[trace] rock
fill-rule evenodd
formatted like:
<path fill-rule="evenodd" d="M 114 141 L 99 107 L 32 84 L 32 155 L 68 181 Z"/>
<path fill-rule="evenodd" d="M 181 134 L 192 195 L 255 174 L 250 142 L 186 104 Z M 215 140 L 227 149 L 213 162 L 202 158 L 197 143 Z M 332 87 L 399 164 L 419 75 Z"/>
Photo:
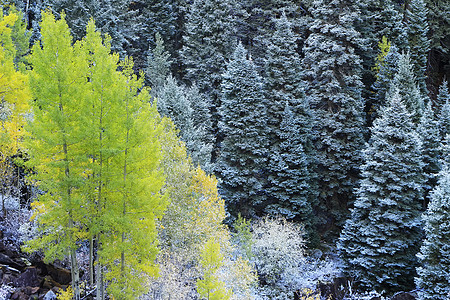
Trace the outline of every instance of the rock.
<path fill-rule="evenodd" d="M 57 298 L 55 293 L 51 290 L 49 290 L 45 295 L 43 299 L 44 300 L 56 300 Z"/>
<path fill-rule="evenodd" d="M 40 280 L 37 274 L 37 270 L 33 267 L 29 267 L 21 274 L 19 276 L 16 282 L 16 286 L 22 287 L 25 286 L 31 287 L 35 287 L 40 285 Z"/>
<path fill-rule="evenodd" d="M 66 285 L 70 283 L 71 281 L 71 273 L 69 270 L 53 266 L 54 265 L 47 265 L 47 270 L 51 277 L 57 282 L 62 285 Z"/>
<path fill-rule="evenodd" d="M 12 265 L 16 263 L 7 255 L 3 253 L 0 253 L 0 264 L 8 265 Z"/>
<path fill-rule="evenodd" d="M 61 285 L 57 282 L 49 275 L 45 276 L 42 282 L 41 286 L 44 288 L 49 290 L 56 286 L 57 287 L 61 288 Z"/>
<path fill-rule="evenodd" d="M 393 300 L 416 300 L 416 298 L 412 293 L 406 292 L 401 292 L 396 294 L 390 299 Z"/>

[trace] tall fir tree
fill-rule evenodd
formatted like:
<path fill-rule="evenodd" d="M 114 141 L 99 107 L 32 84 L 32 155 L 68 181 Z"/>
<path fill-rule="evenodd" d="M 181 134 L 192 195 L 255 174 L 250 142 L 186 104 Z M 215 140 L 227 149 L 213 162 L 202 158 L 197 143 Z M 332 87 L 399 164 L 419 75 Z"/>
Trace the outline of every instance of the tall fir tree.
<path fill-rule="evenodd" d="M 220 138 L 218 134 L 218 125 L 219 117 L 217 110 L 220 105 L 220 86 L 222 79 L 221 75 L 225 72 L 226 63 L 237 43 L 235 18 L 236 10 L 238 6 L 236 0 L 194 0 L 190 5 L 187 13 L 185 27 L 185 34 L 183 37 L 183 47 L 181 50 L 181 58 L 183 65 L 184 80 L 192 84 L 196 84 L 200 92 L 210 97 L 211 105 L 212 127 L 215 138 L 214 145 L 213 160 L 216 160 L 216 151 Z"/>
<path fill-rule="evenodd" d="M 305 43 L 303 50 L 304 78 L 308 83 L 305 94 L 310 97 L 312 110 L 316 118 L 315 127 L 316 137 L 315 141 L 318 152 L 318 175 L 321 180 L 320 193 L 320 208 L 322 212 L 323 222 L 327 227 L 342 226 L 348 212 L 348 208 L 354 200 L 354 187 L 359 177 L 358 167 L 361 161 L 360 152 L 364 144 L 363 132 L 364 118 L 364 103 L 361 95 L 362 83 L 360 79 L 361 62 L 354 50 L 360 39 L 359 33 L 354 29 L 353 24 L 358 12 L 351 1 L 341 0 L 337 1 L 321 0 L 315 0 L 311 9 L 314 20 L 310 27 L 311 33 Z"/>
<path fill-rule="evenodd" d="M 437 108 L 439 112 L 438 114 L 438 121 L 440 133 L 440 139 L 442 142 L 449 133 L 450 135 L 450 95 L 448 87 L 448 83 L 445 79 L 439 87 L 439 92 L 437 98 Z"/>
<path fill-rule="evenodd" d="M 364 43 L 358 46 L 356 50 L 362 59 L 363 71 L 362 79 L 365 86 L 363 94 L 365 98 L 371 96 L 371 87 L 377 77 L 373 69 L 373 65 L 376 60 L 377 54 L 377 46 L 381 41 L 384 36 L 390 41 L 398 46 L 402 50 L 406 50 L 408 46 L 406 28 L 402 21 L 403 17 L 400 5 L 394 4 L 392 0 L 378 0 L 374 1 L 370 0 L 368 1 L 360 1 L 359 4 L 361 12 L 361 16 L 356 22 L 356 27 L 364 39 Z"/>
<path fill-rule="evenodd" d="M 268 40 L 272 38 L 273 31 L 276 26 L 276 21 L 284 14 L 293 22 L 292 27 L 293 31 L 306 32 L 307 19 L 303 17 L 307 16 L 305 4 L 290 0 L 249 0 L 251 1 L 240 2 L 240 8 L 237 20 L 238 32 L 238 37 L 248 48 L 258 68 L 264 69 L 265 59 L 267 52 Z M 299 43 L 304 38 L 299 35 L 297 37 Z"/>
<path fill-rule="evenodd" d="M 450 177 L 449 166 L 445 165 L 440 175 L 439 182 L 431 193 L 431 199 L 427 210 L 423 215 L 425 237 L 418 256 L 421 264 L 417 269 L 418 276 L 416 280 L 420 300 L 445 300 L 449 298 L 450 294 L 450 250 L 449 246 L 450 242 Z"/>
<path fill-rule="evenodd" d="M 426 82 L 426 76 L 428 57 L 430 49 L 430 41 L 428 37 L 429 30 L 428 21 L 428 9 L 425 0 L 411 0 L 408 5 L 406 11 L 408 34 L 408 39 L 409 49 L 413 66 L 414 74 L 418 83 L 420 92 L 425 96 L 428 96 L 428 92 Z"/>
<path fill-rule="evenodd" d="M 270 161 L 268 165 L 268 185 L 267 190 L 272 203 L 266 210 L 275 215 L 281 214 L 290 219 L 294 218 L 300 221 L 311 222 L 311 201 L 316 196 L 312 190 L 314 183 L 309 184 L 313 177 L 307 170 L 313 159 L 313 151 L 311 143 L 312 118 L 308 103 L 303 92 L 304 84 L 301 78 L 301 60 L 297 50 L 297 39 L 285 12 L 280 19 L 275 20 L 276 30 L 268 42 L 267 57 L 265 65 L 265 82 L 266 98 L 268 102 L 268 128 L 270 132 Z M 302 207 L 294 205 L 289 208 L 289 195 L 293 196 L 292 204 L 302 202 Z M 295 132 L 290 131 L 289 126 L 295 127 Z M 299 170 L 305 167 L 305 173 Z M 293 143 L 289 147 L 288 143 Z"/>
<path fill-rule="evenodd" d="M 111 36 L 111 46 L 113 51 L 118 53 L 123 57 L 130 55 L 137 56 L 140 51 L 136 48 L 138 37 L 137 33 L 141 31 L 142 27 L 142 23 L 139 18 L 138 11 L 132 5 L 133 1 L 125 0 L 104 0 L 100 1 L 84 0 L 80 1 L 68 0 L 44 0 L 44 6 L 50 7 L 56 15 L 63 11 L 66 13 L 69 26 L 75 39 L 80 40 L 85 34 L 86 27 L 90 19 L 94 19 L 98 28 L 100 28 L 102 32 Z"/>
<path fill-rule="evenodd" d="M 156 32 L 155 39 L 155 46 L 152 50 L 147 59 L 147 66 L 146 71 L 147 81 L 151 89 L 151 95 L 154 97 L 158 97 L 159 94 L 163 87 L 166 82 L 166 80 L 170 73 L 170 66 L 172 62 L 169 53 L 165 49 L 164 43 L 162 38 L 160 34 Z"/>
<path fill-rule="evenodd" d="M 211 120 L 207 103 L 207 98 L 202 96 L 196 87 L 187 88 L 179 84 L 176 79 L 169 75 L 166 80 L 157 97 L 158 109 L 161 115 L 171 118 L 179 131 L 180 139 L 186 143 L 187 149 L 189 154 L 192 158 L 194 163 L 201 166 L 208 172 L 212 172 L 211 157 L 213 141 L 211 125 Z"/>
<path fill-rule="evenodd" d="M 185 80 L 189 81 L 198 85 L 200 91 L 209 94 L 213 99 L 217 101 L 220 92 L 221 74 L 225 71 L 227 57 L 230 57 L 233 50 L 237 42 L 236 37 L 235 20 L 234 16 L 236 4 L 234 0 L 227 0 L 223 1 L 213 0 L 194 0 L 190 6 L 186 21 L 186 33 L 184 37 L 184 46 L 181 52 L 185 69 Z"/>
<path fill-rule="evenodd" d="M 373 122 L 378 116 L 380 111 L 386 104 L 386 96 L 394 77 L 398 72 L 398 64 L 400 57 L 397 47 L 386 39 L 379 44 L 380 51 L 375 68 L 377 69 L 376 78 L 372 88 L 374 92 L 367 103 L 369 107 L 368 112 L 368 125 L 371 126 Z M 384 56 L 383 52 L 387 50 L 387 52 Z"/>
<path fill-rule="evenodd" d="M 364 162 L 361 167 L 362 177 L 357 193 L 358 197 L 356 201 L 350 217 L 347 221 L 341 234 L 338 246 L 342 257 L 345 262 L 345 271 L 356 279 L 364 289 L 373 289 L 390 293 L 401 290 L 408 290 L 414 287 L 415 268 L 417 264 L 416 254 L 419 247 L 421 236 L 421 225 L 420 214 L 422 205 L 423 169 L 421 142 L 406 106 L 397 91 L 388 100 L 388 105 L 383 110 L 371 129 L 371 142 L 363 152 Z"/>
<path fill-rule="evenodd" d="M 437 182 L 437 176 L 441 168 L 440 160 L 441 158 L 441 141 L 439 129 L 439 123 L 432 108 L 431 100 L 426 107 L 419 123 L 418 132 L 422 141 L 423 148 L 422 151 L 422 159 L 424 163 L 423 172 L 426 179 L 424 187 L 423 208 L 425 210 L 427 206 L 429 193 L 435 186 Z"/>
<path fill-rule="evenodd" d="M 214 142 L 214 136 L 212 132 L 212 119 L 210 110 L 211 106 L 210 102 L 210 98 L 200 92 L 197 86 L 195 84 L 190 87 L 185 89 L 185 96 L 189 102 L 192 109 L 192 120 L 194 131 L 193 136 L 194 140 L 191 144 L 191 155 L 194 163 L 200 165 L 205 172 L 212 173 L 214 166 L 212 159 L 212 154 Z"/>
<path fill-rule="evenodd" d="M 400 57 L 398 64 L 398 69 L 397 73 L 394 77 L 392 82 L 388 93 L 392 94 L 398 90 L 402 99 L 407 107 L 408 111 L 412 114 L 413 120 L 416 124 L 418 124 L 423 113 L 425 106 L 424 102 L 424 97 L 421 93 L 418 86 L 414 73 L 413 65 L 412 65 L 409 53 L 403 53 Z"/>
<path fill-rule="evenodd" d="M 219 188 L 229 211 L 233 217 L 237 217 L 238 212 L 247 217 L 254 216 L 263 211 L 266 196 L 264 189 L 266 184 L 265 173 L 267 158 L 267 151 L 268 141 L 266 132 L 267 114 L 267 103 L 264 97 L 263 84 L 262 79 L 257 72 L 254 64 L 247 56 L 247 52 L 240 42 L 227 66 L 227 70 L 223 75 L 221 104 L 219 112 L 221 118 L 219 123 L 220 133 L 223 137 L 216 167 L 216 174 L 221 180 Z"/>
<path fill-rule="evenodd" d="M 270 199 L 268 204 L 265 209 L 265 212 L 273 216 L 282 216 L 288 219 L 292 219 L 304 223 L 309 242 L 314 243 L 317 237 L 314 231 L 313 226 L 315 222 L 312 208 L 314 203 L 311 191 L 311 183 L 312 176 L 309 170 L 309 161 L 303 147 L 304 142 L 298 133 L 302 130 L 301 126 L 304 122 L 300 122 L 299 117 L 293 112 L 287 102 L 278 131 L 279 144 L 276 151 L 271 147 L 270 164 L 269 186 L 268 191 Z"/>

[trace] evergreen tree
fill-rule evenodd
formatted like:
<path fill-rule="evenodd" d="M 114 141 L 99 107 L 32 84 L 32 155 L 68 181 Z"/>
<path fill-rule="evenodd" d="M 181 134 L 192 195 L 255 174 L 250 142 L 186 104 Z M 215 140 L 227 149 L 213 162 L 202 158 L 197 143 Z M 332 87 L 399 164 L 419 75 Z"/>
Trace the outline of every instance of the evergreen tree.
<path fill-rule="evenodd" d="M 234 17 L 234 9 L 236 5 L 233 0 L 217 1 L 219 0 L 194 0 L 189 9 L 186 22 L 186 34 L 184 37 L 184 46 L 182 50 L 182 56 L 186 74 L 184 78 L 192 83 L 197 83 L 199 90 L 211 95 L 215 101 L 220 93 L 221 74 L 224 72 L 226 65 L 226 59 L 230 57 L 236 43 L 236 39 Z"/>
<path fill-rule="evenodd" d="M 181 14 L 186 5 L 185 1 L 175 0 L 140 0 L 134 2 L 134 6 L 139 9 L 139 15 L 144 23 L 142 29 L 139 33 L 139 40 L 140 38 L 139 48 L 144 51 L 150 48 L 154 49 L 157 47 L 158 39 L 157 34 L 163 37 L 166 42 L 168 51 L 173 58 L 175 56 L 180 48 L 181 24 L 178 23 Z"/>
<path fill-rule="evenodd" d="M 426 209 L 429 192 L 434 188 L 437 182 L 437 176 L 441 168 L 440 159 L 441 145 L 441 141 L 439 129 L 439 124 L 432 109 L 431 102 L 429 102 L 425 109 L 420 121 L 418 129 L 418 132 L 422 140 L 423 149 L 422 150 L 422 159 L 424 163 L 423 173 L 426 179 L 424 187 L 424 202 L 423 209 Z"/>
<path fill-rule="evenodd" d="M 351 1 L 341 0 L 337 1 L 321 0 L 315 0 L 311 9 L 314 20 L 310 27 L 311 33 L 305 43 L 304 50 L 305 56 L 303 60 L 304 68 L 304 78 L 309 83 L 306 88 L 306 94 L 311 98 L 311 105 L 315 117 L 316 143 L 318 160 L 318 176 L 321 180 L 320 208 L 329 225 L 342 225 L 348 212 L 348 205 L 355 199 L 353 190 L 359 175 L 358 169 L 361 159 L 360 151 L 364 145 L 363 132 L 364 119 L 363 114 L 364 105 L 361 95 L 362 84 L 359 76 L 361 67 L 360 60 L 353 50 L 359 40 L 359 35 L 353 27 L 357 12 Z"/>
<path fill-rule="evenodd" d="M 418 293 L 421 300 L 444 300 L 449 298 L 450 294 L 450 251 L 449 247 L 450 241 L 450 175 L 448 165 L 446 165 L 440 175 L 439 182 L 431 193 L 431 199 L 427 210 L 422 216 L 424 223 L 425 239 L 418 255 L 417 255 L 421 262 L 421 266 L 417 268 L 418 277 L 416 279 L 416 283 L 419 289 Z"/>
<path fill-rule="evenodd" d="M 185 27 L 186 32 L 183 38 L 183 47 L 181 50 L 181 59 L 183 64 L 184 80 L 198 86 L 199 91 L 207 96 L 211 98 L 211 106 L 212 124 L 213 132 L 216 138 L 214 145 L 213 160 L 216 160 L 216 150 L 220 140 L 218 133 L 218 125 L 219 117 L 217 110 L 220 105 L 220 86 L 222 79 L 221 75 L 225 72 L 226 64 L 226 60 L 230 57 L 237 42 L 236 37 L 236 30 L 235 17 L 237 5 L 235 0 L 193 0 L 187 13 Z"/>
<path fill-rule="evenodd" d="M 308 169 L 309 167 L 308 159 L 303 148 L 303 142 L 298 133 L 301 129 L 299 119 L 293 112 L 287 103 L 279 129 L 278 136 L 280 143 L 275 150 L 271 153 L 269 182 L 270 186 L 269 192 L 271 197 L 269 206 L 268 204 L 264 211 L 274 216 L 282 215 L 288 219 L 294 219 L 305 224 L 307 232 L 311 238 L 313 236 L 312 227 L 314 223 L 312 211 L 310 185 L 311 176 Z"/>
<path fill-rule="evenodd" d="M 189 102 L 192 109 L 192 120 L 194 131 L 193 136 L 194 140 L 191 144 L 191 155 L 194 163 L 199 164 L 203 170 L 211 174 L 213 170 L 213 164 L 211 161 L 211 157 L 213 149 L 214 137 L 212 133 L 212 120 L 210 110 L 210 98 L 200 92 L 195 84 L 189 88 L 185 88 L 185 96 Z"/>
<path fill-rule="evenodd" d="M 440 133 L 440 139 L 442 142 L 449 133 L 450 135 L 450 94 L 448 88 L 448 83 L 445 79 L 439 87 L 439 92 L 437 98 L 437 106 L 439 110 L 439 115 L 438 121 Z"/>
<path fill-rule="evenodd" d="M 54 13 L 60 13 L 64 10 L 67 16 L 67 21 L 73 35 L 76 40 L 80 40 L 85 34 L 86 27 L 90 19 L 94 19 L 98 28 L 104 33 L 111 36 L 111 47 L 113 51 L 118 53 L 123 57 L 127 54 L 136 56 L 139 51 L 135 46 L 138 38 L 137 34 L 141 29 L 142 23 L 138 17 L 138 12 L 132 6 L 133 1 L 127 0 L 101 0 L 103 1 L 87 0 L 78 1 L 72 0 L 44 0 L 44 6 L 51 7 Z"/>
<path fill-rule="evenodd" d="M 394 93 L 398 90 L 402 99 L 407 107 L 408 111 L 412 114 L 413 120 L 416 124 L 419 123 L 422 114 L 424 109 L 424 98 L 419 89 L 417 83 L 416 79 L 414 75 L 413 66 L 411 63 L 410 57 L 408 53 L 405 53 L 400 56 L 398 63 L 398 71 L 393 80 L 391 84 L 389 92 L 390 94 Z"/>
<path fill-rule="evenodd" d="M 240 42 L 227 66 L 227 70 L 223 75 L 221 104 L 219 112 L 221 118 L 219 123 L 220 133 L 223 137 L 219 156 L 216 166 L 217 174 L 222 180 L 219 187 L 226 203 L 229 212 L 235 217 L 239 211 L 245 216 L 253 216 L 257 213 L 262 211 L 265 201 L 264 189 L 265 185 L 265 171 L 267 159 L 266 148 L 268 143 L 265 130 L 267 119 L 267 104 L 264 98 L 262 78 L 258 74 L 252 61 L 247 58 L 247 52 Z"/>
<path fill-rule="evenodd" d="M 300 221 L 311 222 L 311 208 L 312 194 L 311 187 L 308 182 L 312 179 L 308 171 L 309 159 L 308 154 L 312 156 L 311 138 L 312 120 L 309 107 L 303 92 L 303 83 L 300 76 L 301 72 L 301 60 L 297 50 L 297 39 L 291 28 L 291 24 L 284 12 L 280 19 L 275 20 L 276 30 L 268 42 L 267 57 L 265 68 L 265 80 L 266 98 L 268 102 L 268 129 L 270 133 L 270 161 L 268 165 L 268 177 L 269 181 L 267 189 L 272 204 L 265 210 L 275 215 L 281 214 L 289 219 L 295 218 Z"/>
<path fill-rule="evenodd" d="M 212 136 L 208 133 L 212 131 L 210 126 L 211 121 L 208 109 L 206 100 L 195 87 L 188 89 L 178 84 L 175 78 L 169 75 L 157 98 L 159 112 L 164 116 L 171 118 L 179 131 L 180 139 L 185 142 L 189 153 L 195 164 L 199 164 L 209 172 L 211 171 Z"/>
<path fill-rule="evenodd" d="M 377 46 L 384 37 L 395 44 L 403 50 L 407 50 L 407 35 L 405 26 L 402 21 L 403 16 L 400 5 L 394 4 L 392 0 L 371 0 L 367 1 L 360 1 L 359 4 L 361 12 L 360 17 L 356 23 L 356 27 L 364 39 L 364 43 L 357 46 L 356 50 L 362 59 L 363 71 L 362 79 L 365 85 L 364 95 L 366 98 L 370 96 L 370 88 L 377 78 L 373 68 L 374 61 L 376 61 L 377 54 Z"/>
<path fill-rule="evenodd" d="M 448 53 L 449 45 L 444 40 L 450 36 L 450 3 L 445 0 L 425 0 L 426 7 L 428 8 L 428 20 L 429 28 L 430 46 L 435 49 L 442 53 Z"/>
<path fill-rule="evenodd" d="M 425 96 L 429 95 L 426 85 L 426 75 L 428 56 L 430 49 L 430 41 L 428 37 L 429 28 L 428 23 L 428 10 L 426 6 L 425 0 L 411 0 L 406 10 L 408 34 L 409 49 L 413 66 L 414 74 L 418 83 L 420 92 Z"/>
<path fill-rule="evenodd" d="M 382 107 L 386 106 L 386 96 L 389 90 L 392 81 L 394 77 L 398 72 L 398 64 L 400 57 L 396 46 L 385 40 L 385 43 L 380 43 L 379 46 L 381 51 L 386 51 L 382 49 L 387 49 L 387 53 L 384 56 L 382 52 L 380 53 L 381 57 L 378 57 L 376 67 L 378 71 L 376 75 L 376 80 L 372 87 L 374 93 L 371 98 L 368 102 L 369 108 L 368 124 L 371 125 L 373 121 L 377 118 Z"/>
<path fill-rule="evenodd" d="M 339 248 L 341 255 L 346 264 L 345 268 L 346 272 L 354 276 L 363 288 L 390 292 L 413 289 L 413 279 L 415 275 L 416 259 L 415 255 L 419 247 L 421 232 L 420 212 L 421 208 L 423 179 L 422 170 L 423 164 L 421 158 L 421 141 L 411 120 L 411 116 L 397 91 L 388 100 L 388 106 L 383 110 L 371 129 L 372 135 L 370 143 L 363 153 L 365 163 L 361 166 L 362 178 L 350 219 L 346 223 L 340 237 Z"/>
<path fill-rule="evenodd" d="M 165 50 L 164 44 L 160 34 L 156 33 L 155 37 L 155 41 L 156 45 L 152 50 L 148 57 L 147 67 L 146 70 L 147 80 L 151 88 L 151 94 L 153 97 L 157 97 L 166 82 L 167 77 L 170 73 L 170 66 L 172 62 L 170 58 L 170 54 Z"/>
<path fill-rule="evenodd" d="M 177 83 L 176 79 L 169 75 L 166 80 L 165 84 L 161 90 L 157 99 L 158 109 L 161 115 L 171 118 L 179 131 L 180 138 L 189 145 L 187 145 L 189 150 L 190 144 L 193 140 L 194 130 L 192 119 L 192 109 L 188 100 L 185 96 L 184 88 Z"/>
<path fill-rule="evenodd" d="M 237 34 L 239 38 L 248 48 L 258 68 L 260 67 L 263 69 L 267 52 L 268 40 L 272 38 L 274 28 L 276 27 L 277 20 L 284 14 L 293 22 L 292 26 L 294 31 L 304 32 L 307 30 L 306 25 L 306 21 L 304 17 L 306 10 L 303 3 L 300 4 L 295 1 L 289 0 L 252 0 L 241 2 L 237 25 L 239 29 Z M 302 40 L 299 34 L 296 38 Z"/>

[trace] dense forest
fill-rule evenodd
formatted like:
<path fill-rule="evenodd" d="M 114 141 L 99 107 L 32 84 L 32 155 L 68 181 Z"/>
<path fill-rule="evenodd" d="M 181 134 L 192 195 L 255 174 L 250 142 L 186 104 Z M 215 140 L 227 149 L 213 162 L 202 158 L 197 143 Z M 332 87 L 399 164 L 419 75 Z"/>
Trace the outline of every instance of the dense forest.
<path fill-rule="evenodd" d="M 450 73 L 450 2 L 446 0 L 244 0 L 77 0 L 1 0 L 0 21 L 0 192 L 1 200 L 0 299 L 244 299 L 399 299 L 450 300 L 450 96 L 448 80 Z M 23 271 L 4 257 L 3 250 L 22 254 L 24 274 L 37 264 L 55 264 L 70 271 L 70 283 L 48 286 L 38 280 L 29 286 L 27 296 L 18 292 L 22 284 L 9 275 Z"/>

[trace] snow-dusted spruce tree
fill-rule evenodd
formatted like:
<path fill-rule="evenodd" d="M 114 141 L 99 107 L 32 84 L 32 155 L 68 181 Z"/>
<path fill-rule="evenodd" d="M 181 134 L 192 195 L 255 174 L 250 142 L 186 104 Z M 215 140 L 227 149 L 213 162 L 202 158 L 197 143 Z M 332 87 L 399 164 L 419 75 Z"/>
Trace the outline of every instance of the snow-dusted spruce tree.
<path fill-rule="evenodd" d="M 139 48 L 142 50 L 146 50 L 149 48 L 155 48 L 157 43 L 157 33 L 161 35 L 167 43 L 167 48 L 170 54 L 174 56 L 178 36 L 180 29 L 177 22 L 180 15 L 180 11 L 186 6 L 181 4 L 179 0 L 138 0 L 133 3 L 139 10 L 144 24 L 142 24 L 142 29 L 139 33 Z"/>
<path fill-rule="evenodd" d="M 414 74 L 418 83 L 420 92 L 427 97 L 428 93 L 426 83 L 426 74 L 428 55 L 430 48 L 430 41 L 428 37 L 428 33 L 429 29 L 427 17 L 428 17 L 428 10 L 425 3 L 425 0 L 411 0 L 406 10 L 407 25 L 409 49 L 413 66 Z"/>
<path fill-rule="evenodd" d="M 312 225 L 314 216 L 312 212 L 310 187 L 309 183 L 311 176 L 308 168 L 309 164 L 303 148 L 301 139 L 299 139 L 298 133 L 301 129 L 299 119 L 293 112 L 287 103 L 283 114 L 278 134 L 280 141 L 276 151 L 271 153 L 269 168 L 271 173 L 269 176 L 270 184 L 269 190 L 271 203 L 265 207 L 265 212 L 274 216 L 281 215 L 287 218 L 302 222 L 310 238 L 314 236 Z"/>
<path fill-rule="evenodd" d="M 315 0 L 311 9 L 314 20 L 310 26 L 311 33 L 305 42 L 304 49 L 304 77 L 307 82 L 306 93 L 311 99 L 311 104 L 315 118 L 316 137 L 319 177 L 321 182 L 320 207 L 329 225 L 343 225 L 348 212 L 347 205 L 354 200 L 354 188 L 359 177 L 359 167 L 361 160 L 360 152 L 364 144 L 363 131 L 364 119 L 363 114 L 364 104 L 361 94 L 362 85 L 359 74 L 361 69 L 360 58 L 354 53 L 354 48 L 360 41 L 360 34 L 354 29 L 353 24 L 358 12 L 352 1 L 344 0 L 333 1 L 329 0 Z"/>
<path fill-rule="evenodd" d="M 220 91 L 221 74 L 225 71 L 226 63 L 226 59 L 231 56 L 236 44 L 234 9 L 236 6 L 235 0 L 194 0 L 190 6 L 186 18 L 186 32 L 184 38 L 184 45 L 181 53 L 182 59 L 185 69 L 185 79 L 191 83 L 196 82 L 201 92 L 207 92 L 215 101 L 219 97 Z"/>
<path fill-rule="evenodd" d="M 294 25 L 296 28 L 301 19 L 299 15 L 306 11 L 299 7 L 299 2 L 292 0 L 249 0 L 247 1 L 240 1 L 241 9 L 240 13 L 237 19 L 238 33 L 237 31 L 238 37 L 244 44 L 249 46 L 249 51 L 254 59 L 257 66 L 263 68 L 265 62 L 265 58 L 267 54 L 267 41 L 272 38 L 275 26 L 275 18 L 279 18 L 282 14 L 286 14 L 288 18 L 298 23 Z"/>
<path fill-rule="evenodd" d="M 156 32 L 155 37 L 155 45 L 151 52 L 148 56 L 147 61 L 147 67 L 145 71 L 146 75 L 146 79 L 149 84 L 151 88 L 150 94 L 154 97 L 158 97 L 158 96 L 165 84 L 166 80 L 170 73 L 170 67 L 172 62 L 169 53 L 165 49 L 164 43 L 162 38 L 160 34 Z"/>
<path fill-rule="evenodd" d="M 394 4 L 392 0 L 366 0 L 358 2 L 361 12 L 360 17 L 357 21 L 356 28 L 364 39 L 365 43 L 360 45 L 357 49 L 357 53 L 361 56 L 363 67 L 363 81 L 365 85 L 365 89 L 364 94 L 366 97 L 371 95 L 370 88 L 376 78 L 376 74 L 373 69 L 374 62 L 378 54 L 377 47 L 384 36 L 390 41 L 393 42 L 402 49 L 406 49 L 407 41 L 406 28 L 402 22 L 403 14 L 399 5 Z"/>
<path fill-rule="evenodd" d="M 190 146 L 191 155 L 194 163 L 200 165 L 205 172 L 210 173 L 213 171 L 213 165 L 211 158 L 213 149 L 214 137 L 212 133 L 212 119 L 210 109 L 210 98 L 204 94 L 200 93 L 198 87 L 194 84 L 190 87 L 185 89 L 185 96 L 189 102 L 192 109 L 192 121 L 194 129 L 194 139 Z"/>
<path fill-rule="evenodd" d="M 257 72 L 254 63 L 247 56 L 247 52 L 241 43 L 239 43 L 232 56 L 227 66 L 227 70 L 223 75 L 221 104 L 219 108 L 220 120 L 219 125 L 220 133 L 223 137 L 216 166 L 217 175 L 221 179 L 220 188 L 221 194 L 225 200 L 229 212 L 235 217 L 239 211 L 246 217 L 253 216 L 265 206 L 265 199 L 264 188 L 266 184 L 267 150 L 268 141 L 266 133 L 267 115 L 267 104 L 264 96 L 262 79 Z"/>
<path fill-rule="evenodd" d="M 308 103 L 303 92 L 303 83 L 300 76 L 301 68 L 301 60 L 297 50 L 297 39 L 291 28 L 291 23 L 284 13 L 280 19 L 275 20 L 276 30 L 268 42 L 267 57 L 265 68 L 265 84 L 266 98 L 268 102 L 268 127 L 270 131 L 270 161 L 268 165 L 269 180 L 267 189 L 272 203 L 265 211 L 275 215 L 280 214 L 289 219 L 294 219 L 311 222 L 311 207 L 312 195 L 309 183 L 312 178 L 308 171 L 309 159 L 307 155 L 312 155 L 311 135 L 312 119 Z M 303 205 L 298 206 L 299 196 Z"/>
<path fill-rule="evenodd" d="M 407 53 L 403 53 L 400 57 L 398 64 L 398 71 L 395 75 L 388 93 L 393 94 L 398 90 L 398 91 L 408 110 L 412 115 L 412 119 L 414 123 L 418 124 L 424 109 L 424 97 L 421 93 L 417 84 L 417 81 L 415 77 L 414 72 L 413 66 L 411 62 L 410 55 Z M 393 95 L 389 95 L 389 97 L 393 97 Z"/>
<path fill-rule="evenodd" d="M 437 104 L 439 111 L 438 115 L 438 119 L 440 134 L 441 141 L 443 141 L 448 134 L 450 134 L 450 95 L 448 87 L 448 83 L 445 79 L 439 87 L 439 92 L 437 98 Z"/>
<path fill-rule="evenodd" d="M 132 46 L 137 40 L 137 33 L 141 28 L 140 22 L 134 22 L 138 12 L 129 6 L 132 1 L 126 0 L 106 0 L 102 1 L 88 0 L 77 1 L 75 0 L 44 0 L 44 7 L 50 7 L 54 13 L 59 14 L 63 10 L 65 11 L 68 24 L 75 39 L 79 41 L 85 34 L 85 30 L 89 20 L 92 18 L 95 20 L 97 28 L 111 36 L 111 47 L 114 52 L 120 53 L 121 57 L 127 54 L 137 54 L 132 52 Z"/>
<path fill-rule="evenodd" d="M 441 145 L 441 140 L 439 130 L 439 123 L 435 116 L 434 112 L 432 108 L 431 101 L 429 101 L 424 111 L 419 124 L 418 131 L 423 144 L 422 153 L 422 159 L 424 163 L 423 171 L 426 178 L 426 181 L 424 187 L 424 202 L 423 209 L 426 209 L 426 205 L 429 193 L 435 186 L 437 182 L 437 175 L 441 169 L 440 159 Z"/>
<path fill-rule="evenodd" d="M 357 191 L 358 198 L 341 234 L 338 245 L 341 256 L 345 262 L 345 271 L 350 275 L 354 276 L 363 289 L 373 289 L 389 293 L 401 290 L 408 290 L 414 287 L 415 268 L 417 264 L 415 255 L 419 247 L 421 235 L 421 225 L 420 216 L 422 204 L 422 189 L 424 181 L 422 167 L 421 141 L 415 129 L 416 125 L 411 120 L 411 116 L 397 91 L 390 96 L 387 107 L 383 109 L 380 116 L 374 123 L 371 129 L 372 135 L 370 143 L 363 152 L 364 162 L 361 167 L 362 175 L 360 186 Z"/>
<path fill-rule="evenodd" d="M 420 260 L 421 266 L 417 268 L 418 277 L 416 279 L 416 283 L 419 289 L 419 300 L 447 300 L 450 296 L 450 198 L 450 173 L 449 166 L 445 165 L 440 175 L 438 184 L 431 193 L 430 202 L 427 210 L 423 215 L 425 238 L 418 255 Z"/>
<path fill-rule="evenodd" d="M 376 79 L 372 87 L 374 92 L 369 101 L 368 105 L 370 105 L 368 120 L 370 126 L 377 116 L 378 117 L 380 109 L 386 105 L 386 95 L 390 87 L 390 85 L 395 75 L 398 71 L 398 62 L 400 58 L 397 47 L 388 40 L 384 39 L 379 45 L 380 52 L 377 58 L 375 67 L 378 71 L 376 75 Z M 388 53 L 384 54 L 385 50 Z"/>
<path fill-rule="evenodd" d="M 428 12 L 429 36 L 431 40 L 431 48 L 437 49 L 445 53 L 448 51 L 449 46 L 443 42 L 450 33 L 450 26 L 448 26 L 450 23 L 450 14 L 448 13 L 450 10 L 450 2 L 446 0 L 425 0 L 426 5 L 429 11 Z"/>

